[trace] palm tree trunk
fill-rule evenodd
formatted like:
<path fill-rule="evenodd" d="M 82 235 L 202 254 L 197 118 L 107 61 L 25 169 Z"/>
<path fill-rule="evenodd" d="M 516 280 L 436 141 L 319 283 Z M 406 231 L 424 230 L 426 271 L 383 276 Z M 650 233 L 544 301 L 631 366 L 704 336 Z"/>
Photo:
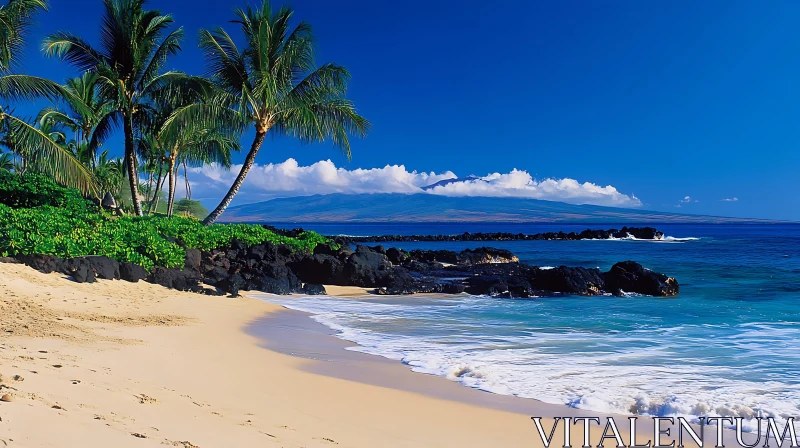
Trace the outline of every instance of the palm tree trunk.
<path fill-rule="evenodd" d="M 138 177 L 136 169 L 136 164 L 134 146 L 133 123 L 132 116 L 126 112 L 124 119 L 125 148 L 124 155 L 129 178 L 131 196 L 134 212 L 138 217 L 143 215 L 140 201 L 138 195 Z"/>
<path fill-rule="evenodd" d="M 163 162 L 159 161 L 158 168 L 158 172 L 156 180 L 156 188 L 153 194 L 153 198 L 150 203 L 148 209 L 148 214 L 153 214 L 157 207 L 158 202 L 159 198 L 159 193 L 163 185 L 163 181 L 162 177 L 163 171 Z"/>
<path fill-rule="evenodd" d="M 242 168 L 229 190 L 218 206 L 204 219 L 203 224 L 209 225 L 214 223 L 226 209 L 240 188 L 248 173 L 255 161 L 256 156 L 266 136 L 266 131 L 257 132 L 249 152 L 245 160 Z"/>
<path fill-rule="evenodd" d="M 147 186 L 148 190 L 145 194 L 145 202 L 152 202 L 152 195 L 154 191 L 153 186 L 154 176 L 154 172 L 149 170 L 148 175 L 148 181 Z"/>
<path fill-rule="evenodd" d="M 157 213 L 157 209 L 160 199 L 160 195 L 157 194 L 155 199 L 154 201 L 154 205 L 152 213 Z M 168 177 L 169 176 L 162 176 L 161 181 L 158 187 L 158 192 L 162 191 L 164 182 L 166 182 Z"/>
<path fill-rule="evenodd" d="M 191 188 L 190 183 L 188 179 L 188 170 L 185 158 L 183 162 L 183 163 L 186 192 L 186 198 L 187 200 L 191 200 Z"/>
<path fill-rule="evenodd" d="M 168 174 L 169 178 L 169 190 L 168 197 L 167 216 L 172 216 L 173 212 L 174 199 L 175 193 L 175 177 L 176 173 L 175 164 L 175 158 L 170 154 L 169 161 L 169 170 Z"/>

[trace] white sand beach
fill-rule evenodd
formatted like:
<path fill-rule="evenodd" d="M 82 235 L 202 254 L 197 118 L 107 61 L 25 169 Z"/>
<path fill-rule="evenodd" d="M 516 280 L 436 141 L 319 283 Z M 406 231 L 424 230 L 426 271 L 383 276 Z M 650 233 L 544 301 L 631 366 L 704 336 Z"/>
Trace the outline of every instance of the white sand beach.
<path fill-rule="evenodd" d="M 6 446 L 18 447 L 197 446 L 348 446 L 357 447 L 464 446 L 533 446 L 537 437 L 529 416 L 308 372 L 310 361 L 261 348 L 258 338 L 242 331 L 249 323 L 281 308 L 252 298 L 231 299 L 176 292 L 143 282 L 99 281 L 95 284 L 77 284 L 58 274 L 45 275 L 19 264 L 0 264 L 0 328 L 0 373 L 7 402 L 0 402 L 0 441 Z M 446 380 L 409 373 L 397 365 L 398 372 L 447 384 Z"/>
<path fill-rule="evenodd" d="M 257 446 L 296 447 L 344 446 L 349 447 L 529 447 L 542 446 L 530 416 L 580 415 L 579 410 L 465 388 L 442 378 L 413 373 L 398 363 L 341 350 L 348 363 L 322 361 L 272 351 L 270 338 L 304 338 L 289 322 L 272 320 L 284 308 L 249 297 L 225 298 L 178 292 L 150 284 L 100 280 L 94 284 L 77 284 L 59 274 L 43 274 L 20 264 L 0 264 L 0 383 L 0 442 L 9 447 L 133 447 L 156 446 L 206 447 Z M 328 336 L 329 356 L 347 343 Z M 258 334 L 253 328 L 275 329 Z M 578 445 L 579 430 L 572 435 Z"/>

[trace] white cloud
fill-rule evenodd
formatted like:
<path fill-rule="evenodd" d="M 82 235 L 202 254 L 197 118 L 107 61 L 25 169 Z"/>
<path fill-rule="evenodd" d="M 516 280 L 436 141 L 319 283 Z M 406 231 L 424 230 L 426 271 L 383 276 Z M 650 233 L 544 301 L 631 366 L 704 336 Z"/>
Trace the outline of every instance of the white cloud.
<path fill-rule="evenodd" d="M 694 199 L 687 195 L 682 199 L 678 202 L 683 203 L 699 203 L 700 201 L 696 199 Z M 680 207 L 680 203 L 676 206 Z"/>
<path fill-rule="evenodd" d="M 451 170 L 442 173 L 409 171 L 402 165 L 390 165 L 380 168 L 350 170 L 335 166 L 331 160 L 320 161 L 308 166 L 300 166 L 296 160 L 291 158 L 282 163 L 253 166 L 237 198 L 237 203 L 257 202 L 274 198 L 337 193 L 355 194 L 362 193 L 414 193 L 459 196 L 517 197 L 559 201 L 582 204 L 637 207 L 642 205 L 640 200 L 634 196 L 621 193 L 613 186 L 601 186 L 568 178 L 535 180 L 527 171 L 515 169 L 508 173 L 493 173 L 482 177 L 472 178 L 451 182 L 428 189 L 422 188 L 441 181 L 459 178 Z M 218 199 L 227 191 L 242 165 L 234 165 L 229 172 L 213 164 L 197 168 L 190 168 L 190 179 L 194 199 Z"/>
<path fill-rule="evenodd" d="M 739 200 L 738 197 L 735 197 L 731 198 L 725 198 L 720 201 L 727 202 L 737 202 Z"/>

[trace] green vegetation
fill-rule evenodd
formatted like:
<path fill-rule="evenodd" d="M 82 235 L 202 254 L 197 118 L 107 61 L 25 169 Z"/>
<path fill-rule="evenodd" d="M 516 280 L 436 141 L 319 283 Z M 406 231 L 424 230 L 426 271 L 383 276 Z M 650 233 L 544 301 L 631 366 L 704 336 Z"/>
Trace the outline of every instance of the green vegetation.
<path fill-rule="evenodd" d="M 97 194 L 97 188 L 91 173 L 75 156 L 71 151 L 54 140 L 52 136 L 18 116 L 11 110 L 0 108 L 0 144 L 20 158 L 20 172 L 35 171 L 48 174 L 62 184 L 72 186 L 87 194 Z M 32 24 L 34 16 L 38 11 L 46 8 L 46 0 L 13 0 L 0 7 L 0 98 L 11 102 L 35 100 L 39 98 L 46 98 L 56 101 L 73 95 L 55 82 L 43 78 L 13 73 L 13 69 L 18 65 L 19 54 L 24 46 L 24 36 Z"/>
<path fill-rule="evenodd" d="M 348 133 L 364 137 L 370 126 L 370 122 L 357 113 L 353 104 L 345 96 L 350 75 L 346 68 L 330 63 L 316 67 L 314 61 L 314 40 L 309 23 L 301 22 L 293 28 L 290 24 L 293 12 L 288 6 L 273 12 L 269 1 L 265 0 L 260 7 L 235 10 L 236 19 L 232 22 L 240 24 L 245 46 L 240 50 L 230 35 L 221 27 L 211 30 L 201 30 L 200 45 L 206 55 L 210 78 L 221 92 L 226 94 L 238 119 L 251 124 L 255 131 L 254 141 L 239 173 L 225 196 L 204 221 L 208 224 L 214 223 L 229 205 L 244 181 L 267 134 L 287 135 L 305 142 L 320 142 L 329 139 L 350 158 L 351 154 Z M 213 108 L 200 106 L 189 108 L 186 114 L 191 120 L 214 120 L 223 115 L 217 105 Z"/>
<path fill-rule="evenodd" d="M 155 266 L 182 267 L 185 256 L 185 247 L 207 250 L 228 246 L 235 239 L 250 245 L 265 243 L 286 244 L 298 251 L 312 251 L 316 245 L 328 241 L 315 232 L 306 232 L 294 238 L 279 235 L 260 226 L 246 224 L 205 226 L 194 218 L 149 216 L 142 217 L 130 216 L 118 217 L 102 211 L 93 203 L 82 198 L 77 190 L 59 186 L 47 177 L 33 174 L 22 176 L 0 171 L 0 254 L 5 257 L 26 254 L 47 254 L 65 258 L 89 255 L 105 255 L 122 262 L 133 262 L 149 269 Z"/>
<path fill-rule="evenodd" d="M 235 12 L 242 34 L 241 50 L 223 28 L 201 32 L 199 45 L 208 59 L 208 78 L 164 70 L 171 57 L 181 52 L 182 28 L 175 28 L 171 15 L 145 8 L 145 0 L 101 0 L 104 8 L 98 47 L 94 48 L 77 34 L 64 31 L 47 36 L 42 46 L 43 54 L 61 59 L 77 69 L 76 77 L 61 85 L 51 80 L 15 73 L 26 36 L 37 14 L 47 10 L 47 0 L 7 0 L 0 7 L 0 100 L 12 106 L 0 107 L 0 255 L 44 254 L 65 257 L 103 255 L 144 266 L 182 267 L 186 247 L 207 250 L 227 246 L 235 239 L 250 245 L 268 242 L 288 245 L 296 250 L 309 251 L 327 239 L 311 231 L 292 239 L 255 225 L 213 225 L 240 188 L 267 134 L 289 136 L 308 143 L 330 140 L 350 158 L 350 135 L 364 136 L 371 125 L 345 96 L 350 76 L 346 68 L 333 64 L 315 65 L 311 27 L 303 22 L 292 25 L 292 10 L 285 7 L 273 12 L 269 1 Z M 219 206 L 210 213 L 198 202 L 191 199 L 190 168 L 212 163 L 229 169 L 232 152 L 239 150 L 239 137 L 248 125 L 255 127 L 256 135 L 240 172 Z M 13 113 L 13 104 L 41 99 L 52 101 L 31 123 Z M 106 212 L 97 203 L 109 193 L 121 208 Z M 122 128 L 124 148 L 106 148 L 111 136 Z M 176 201 L 176 182 L 182 167 L 186 198 Z"/>

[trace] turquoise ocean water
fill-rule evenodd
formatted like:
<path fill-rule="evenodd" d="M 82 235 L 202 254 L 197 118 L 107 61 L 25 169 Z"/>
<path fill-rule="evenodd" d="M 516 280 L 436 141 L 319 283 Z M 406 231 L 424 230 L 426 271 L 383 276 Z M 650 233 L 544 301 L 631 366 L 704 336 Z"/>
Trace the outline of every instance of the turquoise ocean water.
<path fill-rule="evenodd" d="M 278 303 L 313 314 L 313 318 L 336 331 L 338 337 L 360 344 L 355 350 L 399 360 L 415 371 L 443 376 L 469 387 L 595 411 L 665 416 L 777 416 L 800 416 L 800 225 L 772 224 L 768 225 L 656 225 L 670 237 L 660 242 L 627 240 L 605 241 L 551 241 L 416 243 L 384 244 L 397 247 L 458 250 L 485 245 L 509 249 L 525 262 L 541 266 L 579 266 L 609 269 L 615 262 L 630 259 L 679 279 L 682 293 L 677 298 L 565 296 L 523 300 L 501 299 L 464 295 L 440 300 L 419 296 L 392 298 L 376 296 L 357 301 L 320 297 Z M 305 224 L 321 233 L 356 235 L 385 234 L 454 234 L 466 231 L 504 231 L 532 233 L 554 230 L 584 230 L 586 225 L 370 224 L 345 225 Z"/>

